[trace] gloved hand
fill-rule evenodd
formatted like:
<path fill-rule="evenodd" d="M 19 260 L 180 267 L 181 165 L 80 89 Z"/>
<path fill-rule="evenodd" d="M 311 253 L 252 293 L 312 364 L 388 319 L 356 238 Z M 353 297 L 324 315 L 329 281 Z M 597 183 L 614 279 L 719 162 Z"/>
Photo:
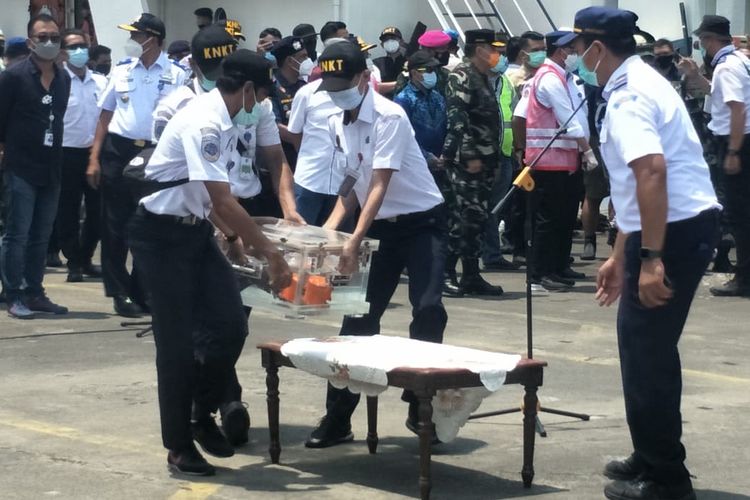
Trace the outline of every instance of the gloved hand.
<path fill-rule="evenodd" d="M 582 164 L 583 169 L 587 172 L 589 172 L 593 170 L 599 166 L 598 160 L 597 160 L 595 155 L 593 149 L 589 149 L 583 153 Z"/>

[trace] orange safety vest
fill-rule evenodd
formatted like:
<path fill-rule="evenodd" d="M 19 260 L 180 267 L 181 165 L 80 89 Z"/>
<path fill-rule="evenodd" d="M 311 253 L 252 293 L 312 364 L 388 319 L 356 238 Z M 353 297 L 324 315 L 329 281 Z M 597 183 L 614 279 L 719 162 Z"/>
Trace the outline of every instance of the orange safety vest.
<path fill-rule="evenodd" d="M 552 108 L 545 106 L 539 102 L 536 96 L 537 85 L 543 76 L 550 73 L 560 79 L 570 98 L 570 92 L 564 75 L 559 72 L 556 68 L 548 64 L 544 64 L 539 69 L 532 83 L 529 99 L 526 121 L 526 141 L 525 160 L 529 165 L 541 154 L 544 148 L 553 137 L 560 126 Z M 579 159 L 579 148 L 575 139 L 562 135 L 553 142 L 552 147 L 543 154 L 535 166 L 535 170 L 550 171 L 577 171 Z"/>

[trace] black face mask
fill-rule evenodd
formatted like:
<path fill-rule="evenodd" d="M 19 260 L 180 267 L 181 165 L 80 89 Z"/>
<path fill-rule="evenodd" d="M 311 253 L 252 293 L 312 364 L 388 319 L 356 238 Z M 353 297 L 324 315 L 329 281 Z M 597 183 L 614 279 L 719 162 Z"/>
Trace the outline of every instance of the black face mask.
<path fill-rule="evenodd" d="M 436 55 L 436 57 L 439 62 L 441 66 L 446 66 L 449 62 L 450 57 L 450 53 L 447 51 L 440 54 Z"/>
<path fill-rule="evenodd" d="M 659 68 L 665 70 L 669 69 L 674 63 L 674 56 L 670 54 L 671 55 L 659 55 L 655 56 L 655 65 Z"/>
<path fill-rule="evenodd" d="M 95 65 L 94 70 L 95 71 L 104 75 L 108 75 L 111 69 L 111 64 L 97 64 L 99 65 Z"/>

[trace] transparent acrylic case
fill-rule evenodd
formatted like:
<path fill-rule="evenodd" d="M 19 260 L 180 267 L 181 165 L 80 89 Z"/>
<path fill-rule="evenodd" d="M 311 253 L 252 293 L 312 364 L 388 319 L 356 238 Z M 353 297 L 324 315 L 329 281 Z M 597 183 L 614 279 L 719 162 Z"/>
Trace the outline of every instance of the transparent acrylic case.
<path fill-rule="evenodd" d="M 233 265 L 240 282 L 242 300 L 245 305 L 262 310 L 266 310 L 290 317 L 300 317 L 333 313 L 338 315 L 367 313 L 370 308 L 365 298 L 372 254 L 378 247 L 378 241 L 365 238 L 360 246 L 358 271 L 345 275 L 338 272 L 337 267 L 344 243 L 350 238 L 349 234 L 313 226 L 305 226 L 284 220 L 270 217 L 255 217 L 254 219 L 268 239 L 279 247 L 293 274 L 292 285 L 275 295 L 268 286 L 267 263 L 248 255 L 248 262 L 245 266 Z"/>

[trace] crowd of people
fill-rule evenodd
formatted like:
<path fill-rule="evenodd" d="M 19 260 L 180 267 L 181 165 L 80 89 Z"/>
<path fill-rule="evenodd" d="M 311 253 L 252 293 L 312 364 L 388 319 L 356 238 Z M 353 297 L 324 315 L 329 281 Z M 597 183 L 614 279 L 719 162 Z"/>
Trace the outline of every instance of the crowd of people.
<path fill-rule="evenodd" d="M 213 232 L 224 234 L 230 259 L 241 262 L 248 250 L 268 261 L 270 286 L 279 291 L 292 279 L 287 263 L 249 216 L 273 216 L 352 233 L 340 261 L 341 272 L 353 270 L 363 237 L 379 239 L 367 291 L 370 313 L 343 318 L 342 335 L 375 335 L 403 271 L 408 274 L 412 338 L 441 343 L 447 320 L 443 297 L 500 296 L 504 290 L 481 275 L 528 266 L 535 291 L 566 292 L 586 276 L 574 270 L 573 239 L 579 212 L 584 240 L 581 260 L 597 259 L 597 231 L 611 226 L 612 255 L 597 275 L 597 299 L 606 306 L 621 297 L 618 331 L 627 411 L 635 451 L 627 461 L 609 464 L 605 473 L 617 481 L 605 491 L 609 498 L 694 498 L 680 442 L 678 341 L 698 282 L 712 259 L 715 270 L 735 273 L 731 281 L 710 290 L 717 296 L 750 296 L 750 172 L 750 59 L 733 45 L 728 19 L 707 15 L 696 33 L 705 64 L 680 55 L 672 42 L 639 31 L 634 13 L 595 6 L 577 13 L 574 29 L 509 37 L 485 28 L 458 32 L 428 29 L 408 44 L 397 27 L 385 27 L 378 40 L 386 55 L 372 59 L 374 45 L 355 35 L 339 20 L 317 29 L 301 23 L 286 37 L 276 28 L 263 29 L 251 51 L 240 23 L 208 8 L 197 9 L 194 39 L 173 41 L 165 51 L 166 26 L 149 13 L 121 27 L 127 58 L 113 65 L 110 50 L 79 29 L 63 29 L 53 17 L 39 13 L 29 21 L 27 39 L 0 39 L 4 60 L 0 77 L 0 143 L 3 171 L 3 237 L 0 258 L 4 298 L 11 317 L 29 320 L 39 313 L 66 314 L 67 308 L 50 300 L 43 287 L 44 270 L 63 251 L 70 283 L 99 276 L 117 314 L 129 318 L 151 313 L 155 332 L 162 434 L 170 465 L 180 472 L 205 475 L 215 472 L 193 445 L 195 439 L 209 454 L 226 457 L 247 440 L 249 421 L 234 368 L 247 336 L 247 318 L 228 259 L 218 250 Z M 360 396 L 329 385 L 325 415 L 306 443 L 310 449 L 352 441 L 350 420 Z M 497 215 L 493 210 L 526 166 L 531 166 L 535 189 L 517 194 Z M 408 392 L 407 428 L 417 430 L 417 402 Z M 145 182 L 137 183 L 124 172 L 140 165 Z M 599 208 L 611 192 L 610 220 L 602 219 Z M 101 268 L 91 261 L 101 241 Z M 730 247 L 736 247 L 736 263 L 729 262 Z"/>

